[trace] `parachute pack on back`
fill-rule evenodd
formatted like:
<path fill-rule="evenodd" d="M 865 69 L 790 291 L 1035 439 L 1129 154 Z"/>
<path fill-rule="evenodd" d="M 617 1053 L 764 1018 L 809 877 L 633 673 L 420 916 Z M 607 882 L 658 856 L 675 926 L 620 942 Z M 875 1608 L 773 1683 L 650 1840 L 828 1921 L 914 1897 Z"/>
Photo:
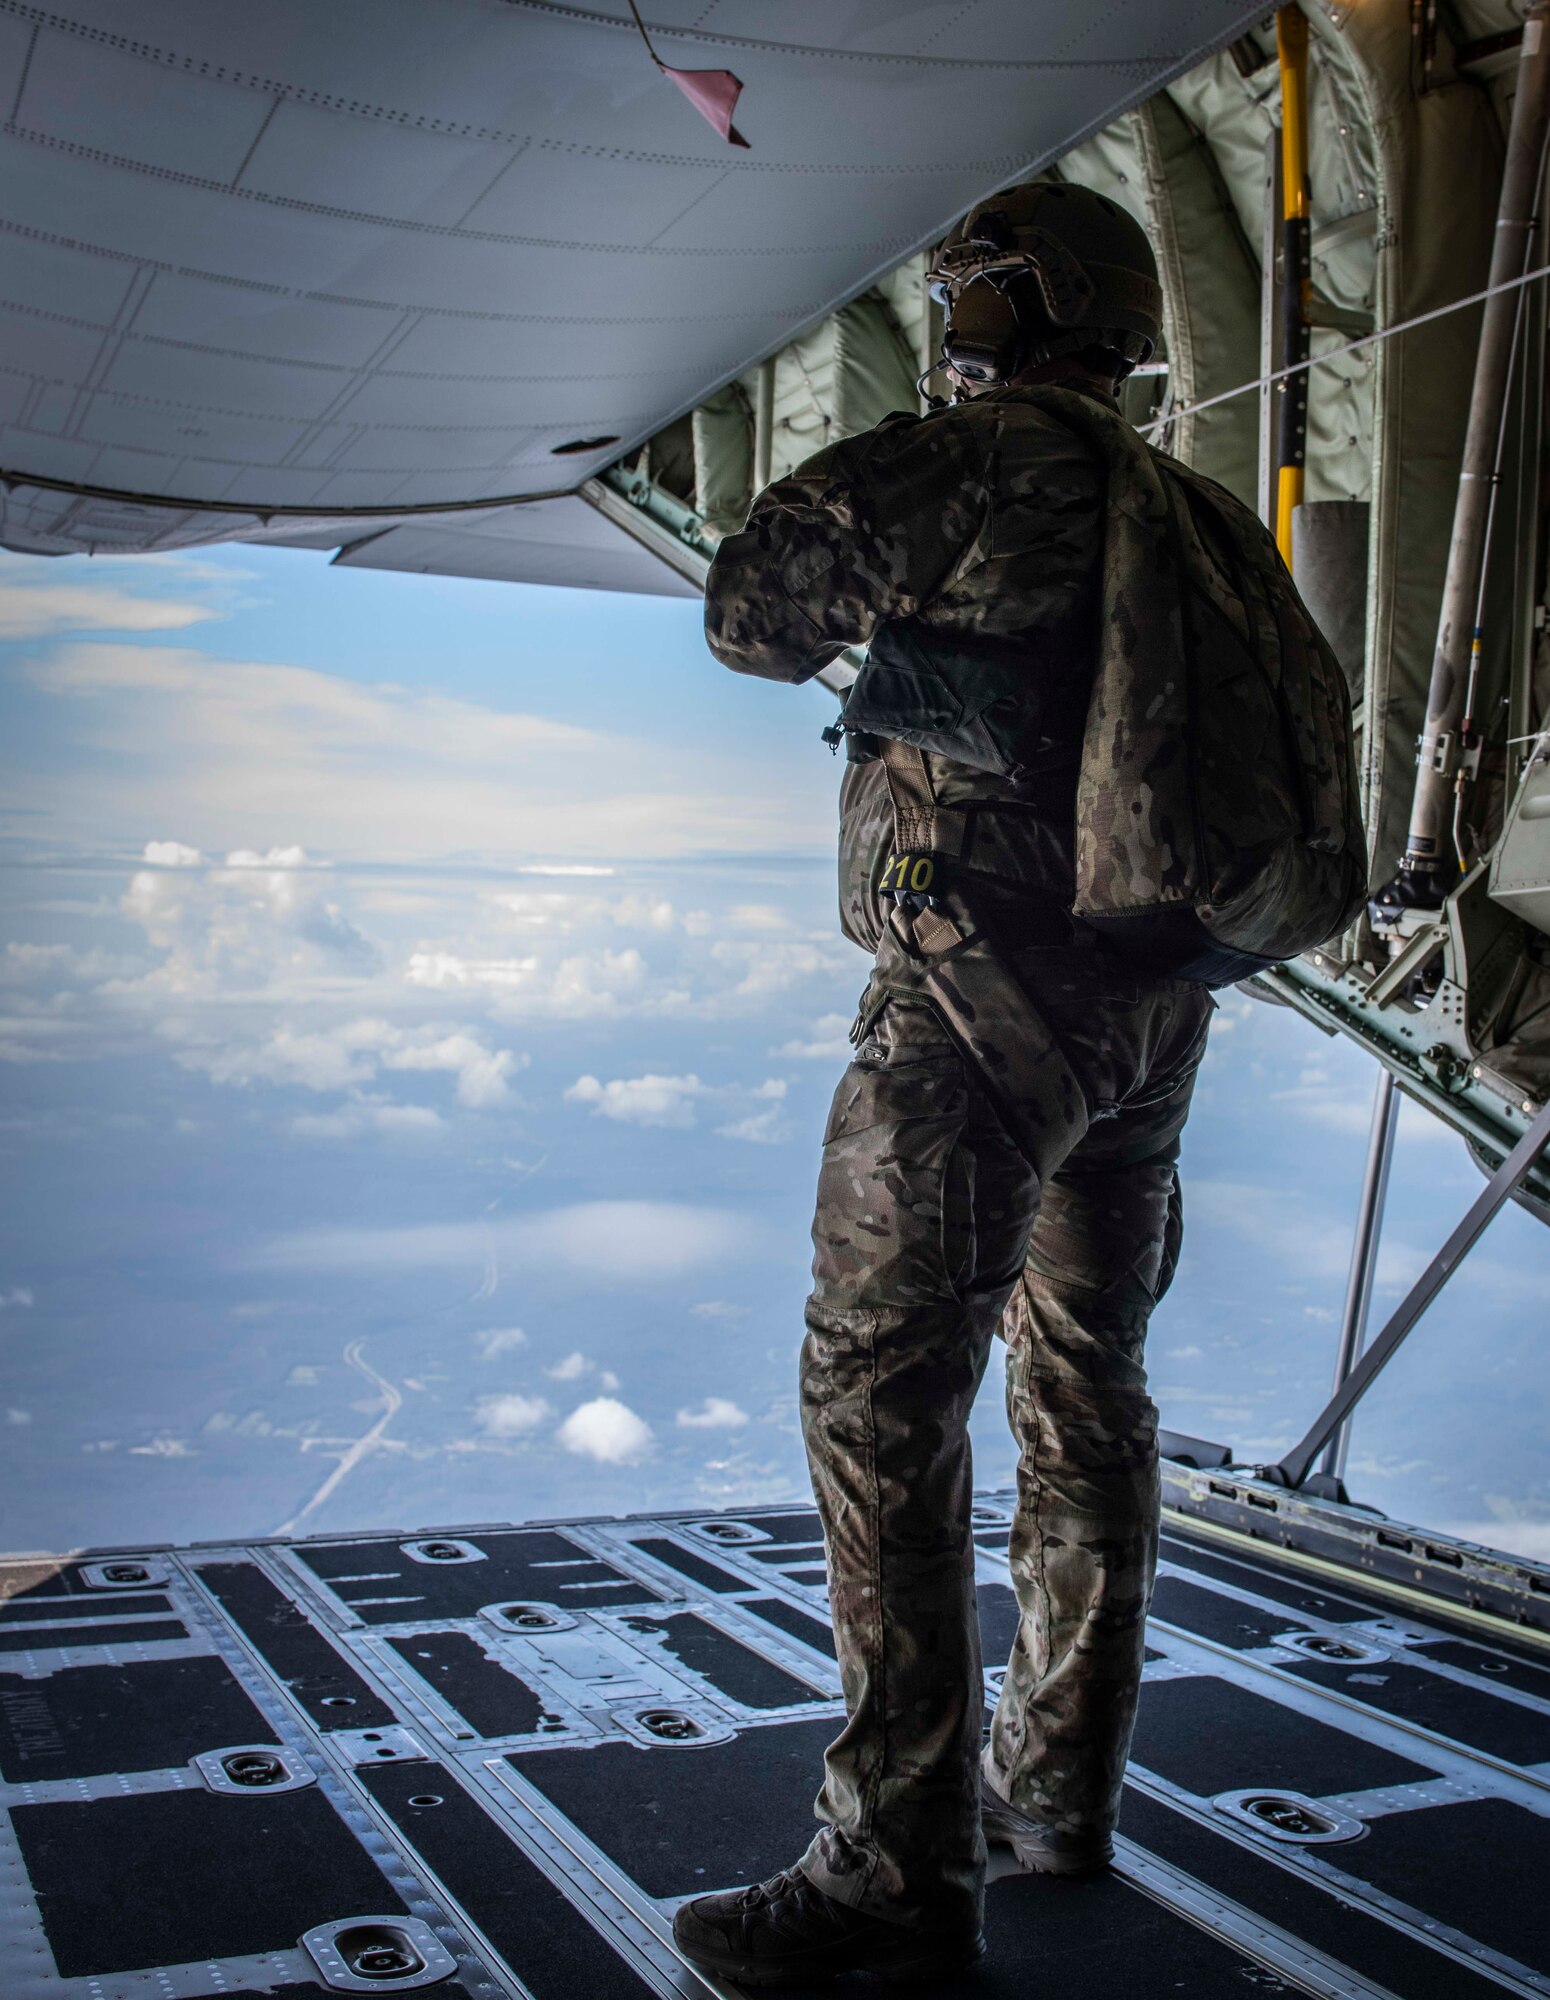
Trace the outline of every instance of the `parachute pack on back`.
<path fill-rule="evenodd" d="M 1352 922 L 1366 894 L 1366 860 L 1345 676 L 1259 520 L 1222 488 L 1148 446 L 1122 417 L 1090 398 L 1052 387 L 1033 392 L 1046 412 L 1086 439 L 1109 469 L 1109 489 L 1098 658 L 1086 725 L 1077 802 L 1075 911 L 1125 953 L 1155 971 L 1219 986 L 1316 947 Z"/>

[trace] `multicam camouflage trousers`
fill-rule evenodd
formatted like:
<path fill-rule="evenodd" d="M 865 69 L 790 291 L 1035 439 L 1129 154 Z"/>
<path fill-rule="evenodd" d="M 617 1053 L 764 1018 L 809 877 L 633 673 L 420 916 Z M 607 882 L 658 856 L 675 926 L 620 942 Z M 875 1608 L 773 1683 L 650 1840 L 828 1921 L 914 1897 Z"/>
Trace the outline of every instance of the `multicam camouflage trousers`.
<path fill-rule="evenodd" d="M 979 1822 L 983 1684 L 974 1590 L 968 1416 L 997 1330 L 1007 1337 L 1007 1412 L 1021 1453 L 1010 1565 L 1022 1617 L 985 1751 L 985 1770 L 1002 1796 L 1054 1832 L 1102 1842 L 1114 1825 L 1136 1704 L 1158 1523 L 1156 1420 L 1141 1360 L 1149 1314 L 1171 1278 L 1181 1231 L 1175 1160 L 1213 1003 L 1200 985 L 1135 977 L 1100 950 L 1055 946 L 996 962 L 924 959 L 886 937 L 858 1019 L 856 1055 L 836 1093 L 824 1140 L 801 1382 L 803 1429 L 827 1547 L 832 1609 L 848 1722 L 829 1750 L 816 1812 L 824 1825 L 800 1865 L 817 1886 L 845 1903 L 909 1925 L 967 1925 L 981 1911 L 986 1851 Z"/>

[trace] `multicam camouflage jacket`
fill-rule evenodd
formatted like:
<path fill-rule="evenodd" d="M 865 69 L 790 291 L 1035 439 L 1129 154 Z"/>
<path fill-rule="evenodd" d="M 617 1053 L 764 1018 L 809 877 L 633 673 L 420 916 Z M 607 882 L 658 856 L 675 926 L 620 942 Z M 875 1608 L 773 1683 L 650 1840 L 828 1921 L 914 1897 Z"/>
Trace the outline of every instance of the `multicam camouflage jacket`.
<path fill-rule="evenodd" d="M 1072 842 L 1075 791 L 1093 672 L 1108 475 L 1088 445 L 1038 407 L 1035 393 L 1008 389 L 919 418 L 900 414 L 822 451 L 757 497 L 744 529 L 721 542 L 706 589 L 706 637 L 717 658 L 737 671 L 793 682 L 806 681 L 846 648 L 874 645 L 868 678 L 847 703 L 847 720 L 860 731 L 877 719 L 872 705 L 914 709 L 926 723 L 941 697 L 941 682 L 913 683 L 911 660 L 950 661 L 958 696 L 978 688 L 982 706 L 1014 716 L 1015 751 L 999 770 L 924 746 L 937 795 L 946 804 L 976 806 L 963 866 L 994 891 L 1041 890 L 1069 907 L 1074 889 Z M 893 821 L 883 766 L 865 755 L 865 735 L 853 735 L 841 799 L 841 917 L 848 935 L 871 949 L 882 921 L 874 886 L 892 840 Z"/>
<path fill-rule="evenodd" d="M 845 727 L 915 746 L 940 804 L 967 807 L 955 864 L 988 894 L 1044 891 L 1151 969 L 1219 985 L 1321 942 L 1355 915 L 1366 881 L 1346 682 L 1259 521 L 1228 493 L 1144 444 L 1109 398 L 1048 385 L 999 391 L 924 418 L 897 416 L 818 455 L 758 497 L 744 531 L 723 543 L 707 584 L 707 635 L 713 652 L 733 668 L 800 682 L 849 645 L 869 644 L 868 660 L 846 703 Z M 842 796 L 842 916 L 849 934 L 873 944 L 881 921 L 875 892 L 894 826 L 883 777 L 864 764 L 850 770 Z"/>

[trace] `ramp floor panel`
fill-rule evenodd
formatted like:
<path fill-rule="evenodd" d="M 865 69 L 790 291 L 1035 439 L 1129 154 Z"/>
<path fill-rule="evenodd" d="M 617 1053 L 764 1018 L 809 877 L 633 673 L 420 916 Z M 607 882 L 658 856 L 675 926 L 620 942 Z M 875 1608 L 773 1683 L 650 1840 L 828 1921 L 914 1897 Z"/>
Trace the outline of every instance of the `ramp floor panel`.
<path fill-rule="evenodd" d="M 0 2000 L 181 2000 L 263 1994 L 305 2000 L 344 1990 L 301 1941 L 313 1926 L 369 1917 L 426 1930 L 448 2000 L 711 2000 L 670 1943 L 675 1902 L 787 1867 L 811 1839 L 824 1750 L 843 1724 L 816 1515 L 789 1507 L 728 1514 L 418 1531 L 70 1561 L 0 1564 Z M 1020 2000 L 1035 1990 L 1074 2000 L 1303 1992 L 1329 2000 L 1470 2000 L 1550 1993 L 1550 1653 L 1510 1627 L 1410 1591 L 1399 1610 L 1361 1574 L 1312 1573 L 1246 1537 L 1212 1542 L 1169 1522 L 1115 1872 L 1079 1884 L 1017 1874 L 1000 1849 L 986 1905 L 990 1958 L 963 1979 L 932 1986 L 946 2000 Z M 988 1701 L 1018 1627 L 1002 1528 L 1009 1496 L 989 1495 L 975 1534 Z M 210 1752 L 274 1748 L 278 1788 L 235 1788 Z"/>
<path fill-rule="evenodd" d="M 753 1728 L 727 1741 L 647 1749 L 632 1742 L 514 1754 L 508 1760 L 517 1772 L 651 1898 L 677 1898 L 763 1878 L 792 1863 L 814 1836 L 813 1801 L 821 1779 L 823 1750 L 839 1731 L 838 1717 Z"/>
<path fill-rule="evenodd" d="M 310 1927 L 347 1914 L 403 1912 L 403 1903 L 323 1796 L 310 1789 L 273 1796 L 218 1796 L 205 1792 L 169 1792 L 76 1805 L 63 1802 L 13 1807 L 12 1825 L 34 1889 L 45 1933 L 61 1977 L 70 1978 L 268 1952 L 292 1946 Z"/>
<path fill-rule="evenodd" d="M 19 1595 L 0 1603 L 0 1627 L 24 1623 L 54 1626 L 82 1619 L 122 1618 L 171 1613 L 172 1605 L 165 1595 L 97 1594 L 75 1598 Z"/>
<path fill-rule="evenodd" d="M 589 1994 L 648 1995 L 653 1989 L 618 1956 L 615 1948 L 560 1885 L 521 1849 L 496 1817 L 464 1789 L 451 1769 L 413 1762 L 365 1769 L 361 1781 L 407 1842 L 445 1884 L 535 2000 L 579 2000 Z"/>
<path fill-rule="evenodd" d="M 1429 1913 L 1527 1967 L 1544 1967 L 1550 1956 L 1550 1818 L 1497 1798 L 1383 1817 L 1373 1823 L 1366 1838 L 1340 1851 L 1339 1866 L 1389 1895 Z"/>
<path fill-rule="evenodd" d="M 564 1535 L 546 1531 L 482 1533 L 467 1545 L 476 1551 L 475 1560 L 408 1557 L 403 1542 L 353 1542 L 300 1550 L 301 1559 L 345 1606 L 371 1624 L 463 1617 L 504 1600 L 550 1603 L 568 1611 L 653 1601 L 657 1594 L 626 1573 L 603 1562 Z"/>
<path fill-rule="evenodd" d="M 1243 1600 L 1166 1574 L 1157 1578 L 1151 1608 L 1153 1617 L 1235 1649 L 1254 1649 L 1270 1644 L 1285 1632 L 1306 1630 L 1308 1619 L 1290 1612 L 1280 1615 L 1262 1610 Z"/>
<path fill-rule="evenodd" d="M 1550 1667 L 1534 1665 L 1520 1658 L 1514 1658 L 1495 1648 L 1489 1649 L 1459 1641 L 1443 1640 L 1427 1642 L 1417 1647 L 1417 1653 L 1423 1658 L 1460 1669 L 1486 1684 L 1526 1694 L 1545 1704 L 1550 1713 Z"/>
<path fill-rule="evenodd" d="M 665 1653 L 733 1702 L 751 1710 L 774 1710 L 804 1705 L 823 1698 L 822 1691 L 786 1671 L 706 1619 L 685 1611 L 651 1616 L 630 1615 L 620 1621 L 625 1630 L 649 1642 L 658 1641 Z"/>
<path fill-rule="evenodd" d="M 633 1545 L 689 1581 L 714 1594 L 740 1590 L 746 1587 L 744 1580 L 678 1544 L 663 1537 L 647 1537 L 636 1540 Z"/>
<path fill-rule="evenodd" d="M 1373 1743 L 1347 1724 L 1356 1720 L 1332 1708 L 1328 1720 L 1318 1720 L 1278 1703 L 1271 1688 L 1261 1695 L 1209 1674 L 1144 1683 L 1131 1759 L 1188 1791 L 1207 1797 L 1250 1786 L 1320 1797 L 1426 1782 L 1435 1772 Z"/>
<path fill-rule="evenodd" d="M 1365 1909 L 1293 1865 L 1297 1853 L 1222 1838 L 1220 1831 L 1178 1807 L 1149 1795 L 1134 1785 L 1127 1787 L 1119 1832 L 1207 1887 L 1324 1952 L 1354 1972 L 1409 2000 L 1490 2000 L 1502 1992 L 1497 1980 L 1402 1932 L 1375 1910 Z M 1345 1848 L 1327 1849 L 1323 1860 L 1338 1868 Z"/>
<path fill-rule="evenodd" d="M 479 1735 L 487 1738 L 530 1734 L 538 1730 L 562 1726 L 545 1708 L 541 1697 L 500 1661 L 492 1657 L 476 1638 L 460 1633 L 426 1633 L 388 1641 L 395 1652 Z"/>
<path fill-rule="evenodd" d="M 208 1656 L 133 1664 L 68 1667 L 34 1680 L 0 1673 L 0 1775 L 7 1784 L 21 1785 L 180 1766 L 201 1751 L 238 1744 L 276 1743 L 276 1735 L 223 1661 Z"/>
<path fill-rule="evenodd" d="M 187 1628 L 175 1620 L 149 1619 L 131 1622 L 96 1621 L 52 1627 L 21 1630 L 0 1628 L 0 1653 L 12 1654 L 96 1646 L 123 1646 L 189 1638 Z"/>
<path fill-rule="evenodd" d="M 805 1609 L 782 1600 L 754 1599 L 746 1602 L 745 1609 L 756 1615 L 765 1623 L 834 1659 L 836 1652 L 832 1629 L 820 1606 Z"/>
<path fill-rule="evenodd" d="M 345 1660 L 276 1583 L 252 1562 L 200 1564 L 196 1574 L 218 1599 L 242 1633 L 320 1729 L 354 1729 L 393 1722 L 394 1711 Z"/>
<path fill-rule="evenodd" d="M 1510 1763 L 1530 1765 L 1550 1759 L 1550 1712 L 1506 1700 L 1393 1658 L 1363 1666 L 1317 1661 L 1292 1663 L 1286 1669 L 1301 1678 Z"/>

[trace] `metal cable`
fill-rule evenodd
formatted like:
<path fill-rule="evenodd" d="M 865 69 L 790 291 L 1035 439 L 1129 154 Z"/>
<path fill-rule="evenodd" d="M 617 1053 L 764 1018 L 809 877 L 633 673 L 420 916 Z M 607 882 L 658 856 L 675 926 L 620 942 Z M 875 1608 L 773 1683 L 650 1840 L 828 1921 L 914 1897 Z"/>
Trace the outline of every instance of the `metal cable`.
<path fill-rule="evenodd" d="M 1233 388 L 1191 404 L 1181 405 L 1171 415 L 1171 420 L 1208 409 L 1381 342 L 1505 292 L 1550 277 L 1549 264 L 1425 312 L 1386 328 L 1375 330 L 1308 360 L 1257 376 Z M 1138 427 L 1141 435 L 1148 436 L 1163 426 L 1163 419 Z"/>

